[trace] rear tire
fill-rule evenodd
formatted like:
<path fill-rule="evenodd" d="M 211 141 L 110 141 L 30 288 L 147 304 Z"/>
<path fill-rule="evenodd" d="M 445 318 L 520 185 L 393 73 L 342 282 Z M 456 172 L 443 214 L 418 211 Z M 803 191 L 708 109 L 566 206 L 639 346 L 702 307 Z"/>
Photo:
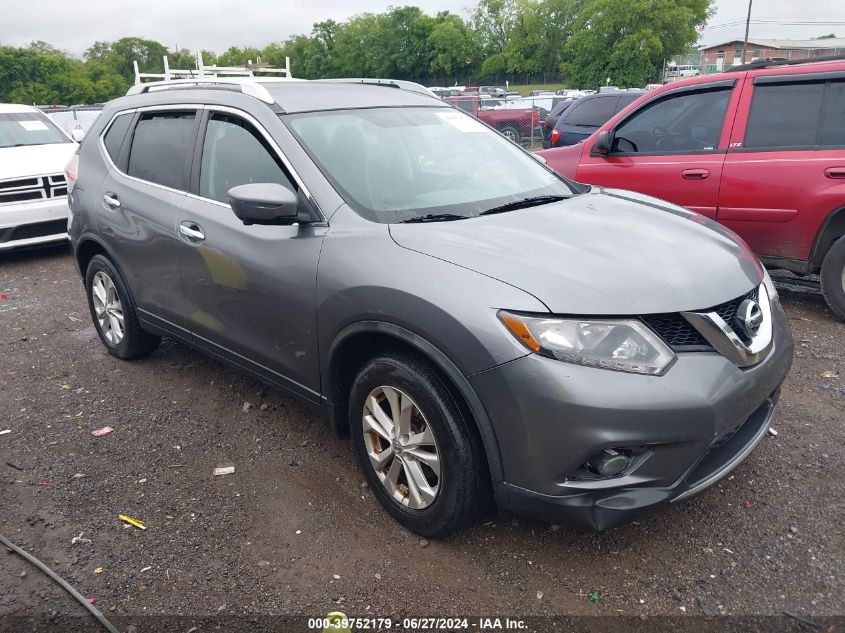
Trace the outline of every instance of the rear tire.
<path fill-rule="evenodd" d="M 159 346 L 161 338 L 145 331 L 140 327 L 134 303 L 121 274 L 109 259 L 102 255 L 96 255 L 91 259 L 86 272 L 85 283 L 90 313 L 100 339 L 110 354 L 124 360 L 137 359 L 148 355 Z"/>
<path fill-rule="evenodd" d="M 349 419 L 356 455 L 369 485 L 377 499 L 394 518 L 412 532 L 425 537 L 442 537 L 474 520 L 484 507 L 489 488 L 489 480 L 480 442 L 472 431 L 452 393 L 433 369 L 420 359 L 404 353 L 388 352 L 371 359 L 360 370 L 354 380 L 349 399 Z"/>
<path fill-rule="evenodd" d="M 830 248 L 823 262 L 821 270 L 821 288 L 826 301 L 831 310 L 841 319 L 845 321 L 845 236 L 839 238 Z"/>
<path fill-rule="evenodd" d="M 521 136 L 520 132 L 518 128 L 512 125 L 504 125 L 498 128 L 499 132 L 511 141 L 519 145 L 521 141 Z"/>

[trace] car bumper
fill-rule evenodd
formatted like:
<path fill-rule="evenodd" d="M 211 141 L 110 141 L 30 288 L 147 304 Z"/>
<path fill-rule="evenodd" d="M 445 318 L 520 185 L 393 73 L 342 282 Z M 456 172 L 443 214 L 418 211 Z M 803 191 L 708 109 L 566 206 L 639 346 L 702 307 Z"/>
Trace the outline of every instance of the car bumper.
<path fill-rule="evenodd" d="M 643 513 L 702 492 L 740 464 L 767 433 L 778 399 L 779 389 L 792 363 L 793 341 L 782 307 L 774 304 L 774 344 L 767 357 L 755 367 L 740 369 L 716 353 L 682 353 L 673 367 L 661 378 L 578 366 L 532 354 L 471 377 L 472 384 L 487 409 L 496 434 L 504 471 L 504 481 L 496 483 L 496 501 L 502 509 L 547 520 L 601 530 L 624 524 Z M 589 457 L 609 447 L 633 452 L 632 465 L 617 477 L 597 478 L 583 468 Z"/>
<path fill-rule="evenodd" d="M 0 206 L 0 250 L 6 250 L 63 240 L 67 240 L 67 221 L 69 213 L 67 198 L 55 198 L 41 201 L 4 205 Z"/>

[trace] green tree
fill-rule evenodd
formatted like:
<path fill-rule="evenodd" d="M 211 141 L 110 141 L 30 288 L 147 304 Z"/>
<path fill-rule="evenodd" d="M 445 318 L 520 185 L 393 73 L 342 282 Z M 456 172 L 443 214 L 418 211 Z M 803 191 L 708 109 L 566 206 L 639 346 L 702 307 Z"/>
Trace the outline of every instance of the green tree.
<path fill-rule="evenodd" d="M 428 71 L 433 76 L 457 77 L 470 73 L 476 68 L 481 54 L 478 40 L 474 31 L 457 15 L 443 11 L 436 16 L 434 25 L 429 36 L 431 48 L 431 60 Z"/>
<path fill-rule="evenodd" d="M 569 74 L 574 84 L 580 87 L 593 88 L 603 85 L 609 79 L 612 84 L 625 87 L 640 86 L 657 77 L 663 59 L 685 50 L 697 40 L 697 27 L 704 23 L 710 13 L 712 0 L 586 0 L 581 6 L 574 21 L 572 33 L 564 48 L 565 57 L 560 69 Z"/>

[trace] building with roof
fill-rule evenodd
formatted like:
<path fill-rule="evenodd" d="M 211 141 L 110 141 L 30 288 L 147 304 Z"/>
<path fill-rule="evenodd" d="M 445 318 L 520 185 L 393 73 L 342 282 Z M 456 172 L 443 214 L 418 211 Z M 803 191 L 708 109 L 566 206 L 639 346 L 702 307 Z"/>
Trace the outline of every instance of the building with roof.
<path fill-rule="evenodd" d="M 803 59 L 841 54 L 845 54 L 845 38 L 831 38 L 804 40 L 749 38 L 745 59 L 742 58 L 743 40 L 735 40 L 709 45 L 700 49 L 702 73 L 719 72 L 731 66 L 750 62 L 757 59 L 777 58 L 794 59 Z"/>

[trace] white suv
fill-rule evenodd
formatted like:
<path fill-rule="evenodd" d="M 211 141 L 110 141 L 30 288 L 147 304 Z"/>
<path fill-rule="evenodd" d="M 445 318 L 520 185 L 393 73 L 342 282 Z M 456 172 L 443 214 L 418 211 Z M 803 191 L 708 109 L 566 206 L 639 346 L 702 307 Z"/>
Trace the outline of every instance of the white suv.
<path fill-rule="evenodd" d="M 67 220 L 68 216 L 67 185 L 64 170 L 77 148 L 77 143 L 36 108 L 13 104 L 0 104 L 0 251 L 13 248 L 67 239 Z"/>

